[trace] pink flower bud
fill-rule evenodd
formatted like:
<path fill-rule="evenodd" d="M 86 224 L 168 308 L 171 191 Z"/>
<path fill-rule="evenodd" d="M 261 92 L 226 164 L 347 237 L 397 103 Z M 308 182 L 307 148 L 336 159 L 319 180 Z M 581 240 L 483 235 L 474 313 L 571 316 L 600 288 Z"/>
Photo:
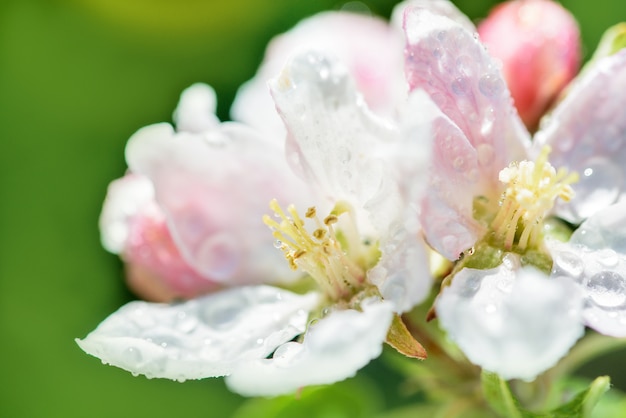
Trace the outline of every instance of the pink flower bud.
<path fill-rule="evenodd" d="M 512 0 L 496 6 L 478 28 L 482 42 L 486 44 L 492 56 L 501 60 L 503 67 L 502 69 L 518 111 L 523 121 L 530 130 L 535 130 L 541 117 L 568 82 L 576 75 L 580 60 L 580 42 L 578 26 L 573 16 L 558 3 L 547 0 Z"/>

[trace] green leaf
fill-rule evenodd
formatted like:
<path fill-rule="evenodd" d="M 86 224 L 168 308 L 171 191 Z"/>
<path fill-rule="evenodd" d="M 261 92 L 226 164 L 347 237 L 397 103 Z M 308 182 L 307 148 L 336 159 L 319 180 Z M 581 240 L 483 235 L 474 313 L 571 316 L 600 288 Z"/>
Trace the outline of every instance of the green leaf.
<path fill-rule="evenodd" d="M 376 418 L 383 408 L 384 402 L 376 386 L 367 379 L 360 377 L 327 386 L 316 386 L 304 388 L 296 394 L 280 396 L 273 398 L 260 398 L 247 400 L 234 414 L 232 418 L 290 418 L 303 416 L 309 418 Z"/>
<path fill-rule="evenodd" d="M 525 416 L 520 408 L 518 401 L 514 397 L 511 392 L 508 383 L 495 373 L 483 371 L 481 375 L 481 380 L 483 392 L 486 400 L 495 412 L 504 417 L 511 418 L 524 418 Z"/>
<path fill-rule="evenodd" d="M 399 315 L 395 314 L 388 332 L 386 339 L 386 343 L 393 347 L 400 353 L 411 358 L 425 359 L 427 355 L 426 351 L 422 345 L 414 338 L 408 330 L 405 324 Z"/>
<path fill-rule="evenodd" d="M 535 413 L 523 409 L 511 392 L 508 383 L 494 373 L 483 371 L 481 378 L 483 391 L 485 398 L 493 410 L 501 416 L 509 418 L 591 418 L 593 410 L 603 394 L 610 388 L 610 379 L 606 376 L 598 377 L 591 383 L 587 389 L 577 394 L 573 399 L 551 411 L 542 413 Z"/>
<path fill-rule="evenodd" d="M 622 22 L 611 27 L 605 31 L 595 52 L 591 61 L 595 61 L 601 58 L 612 55 L 618 52 L 622 49 L 626 47 L 626 23 Z"/>
<path fill-rule="evenodd" d="M 602 396 L 610 387 L 610 378 L 607 376 L 603 376 L 595 379 L 586 390 L 581 392 L 569 402 L 552 411 L 547 417 L 556 418 L 567 418 L 571 417 L 590 418 L 592 417 L 592 411 Z"/>

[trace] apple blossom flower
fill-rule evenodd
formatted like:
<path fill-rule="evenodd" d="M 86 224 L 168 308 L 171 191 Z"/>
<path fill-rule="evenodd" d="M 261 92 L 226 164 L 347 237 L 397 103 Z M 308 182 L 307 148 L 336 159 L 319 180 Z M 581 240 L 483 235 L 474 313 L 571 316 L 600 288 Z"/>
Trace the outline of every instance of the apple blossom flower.
<path fill-rule="evenodd" d="M 502 64 L 502 71 L 520 116 L 528 128 L 532 130 L 536 129 L 540 119 L 562 90 L 576 75 L 580 61 L 580 37 L 577 23 L 573 16 L 558 3 L 550 0 L 513 0 L 498 4 L 478 26 L 478 31 L 481 40 L 487 47 L 491 56 L 500 60 Z"/>
<path fill-rule="evenodd" d="M 207 85 L 197 84 L 184 91 L 175 113 L 177 132 L 168 124 L 158 124 L 145 127 L 132 136 L 125 150 L 130 173 L 110 185 L 100 220 L 103 245 L 111 252 L 120 254 L 126 263 L 129 284 L 140 295 L 152 300 L 166 301 L 178 298 L 189 298 L 225 286 L 290 280 L 294 276 L 286 267 L 281 269 L 282 261 L 275 252 L 265 249 L 273 243 L 265 228 L 256 222 L 265 213 L 268 200 L 289 194 L 291 201 L 298 201 L 303 184 L 292 176 L 285 175 L 290 171 L 284 160 L 282 148 L 244 126 L 232 123 L 220 124 L 215 115 L 215 93 Z M 250 177 L 250 171 L 258 174 Z"/>
<path fill-rule="evenodd" d="M 434 147 L 429 189 L 422 204 L 422 222 L 428 243 L 452 261 L 462 256 L 434 305 L 441 325 L 471 361 L 506 378 L 531 379 L 557 362 L 583 333 L 585 324 L 611 336 L 626 336 L 626 291 L 624 202 L 626 169 L 626 123 L 621 115 L 626 98 L 612 93 L 626 88 L 626 51 L 603 59 L 574 82 L 568 94 L 537 134 L 532 144 L 514 108 L 501 71 L 479 40 L 453 20 L 433 13 L 426 7 L 411 7 L 405 12 L 406 50 L 406 72 L 411 89 L 424 89 L 441 110 L 433 125 Z M 586 219 L 566 243 L 545 236 L 558 225 L 548 220 L 555 215 L 576 225 Z"/>
<path fill-rule="evenodd" d="M 310 49 L 322 50 L 342 60 L 348 68 L 370 109 L 383 116 L 392 116 L 397 105 L 406 99 L 407 87 L 404 76 L 402 54 L 404 42 L 400 27 L 392 27 L 380 18 L 349 12 L 323 12 L 303 20 L 287 32 L 274 38 L 267 48 L 263 62 L 254 77 L 240 87 L 231 110 L 233 119 L 269 133 L 284 134 L 284 126 L 274 107 L 267 85 L 268 81 L 280 72 L 288 58 L 295 52 Z"/>
<path fill-rule="evenodd" d="M 233 287 L 178 304 L 166 305 L 135 301 L 121 308 L 78 344 L 90 354 L 133 373 L 178 380 L 225 376 L 229 387 L 240 394 L 268 396 L 291 392 L 305 385 L 332 383 L 349 377 L 380 354 L 385 340 L 407 355 L 424 359 L 426 353 L 399 323 L 397 314 L 407 311 L 428 295 L 431 285 L 425 245 L 419 234 L 418 206 L 426 180 L 426 162 L 430 155 L 430 119 L 435 107 L 421 90 L 411 94 L 397 120 L 382 119 L 369 110 L 346 66 L 334 58 L 312 50 L 296 55 L 270 86 L 278 110 L 286 126 L 290 143 L 288 156 L 315 205 L 302 211 L 297 192 L 293 204 L 286 206 L 276 199 L 266 200 L 274 216 L 259 217 L 247 202 L 262 192 L 245 187 L 250 179 L 242 178 L 227 189 L 212 190 L 207 202 L 184 198 L 187 194 L 163 197 L 169 215 L 202 203 L 212 206 L 192 217 L 193 225 L 215 219 L 216 211 L 235 212 L 238 222 L 224 222 L 218 226 L 232 228 L 233 237 L 225 229 L 219 232 L 240 245 L 240 263 L 249 245 L 239 233 L 242 224 L 251 233 L 259 222 L 274 243 L 253 242 L 259 252 L 268 249 L 286 259 L 280 264 L 298 271 L 315 288 L 304 295 L 266 285 Z M 127 154 L 143 151 L 142 156 L 128 158 L 132 170 L 150 176 L 156 188 L 166 186 L 168 194 L 187 184 L 216 179 L 224 181 L 233 162 L 208 160 L 210 152 L 197 156 L 202 148 L 221 138 L 222 148 L 238 141 L 237 154 L 219 156 L 224 159 L 239 159 L 263 152 L 255 142 L 239 138 L 223 138 L 224 131 L 210 129 L 193 148 L 195 154 L 178 154 L 176 148 L 198 136 L 174 135 L 169 126 L 158 125 L 132 139 Z M 247 176 L 256 180 L 276 175 L 275 166 L 250 164 Z M 170 171 L 162 172 L 161 148 L 166 149 L 170 165 L 173 156 L 180 158 Z M 286 174 L 275 180 L 286 185 L 293 174 Z M 280 274 L 278 265 L 275 273 L 267 272 L 268 282 Z M 200 228 L 194 239 L 205 239 L 205 229 Z M 263 185 L 278 196 L 286 191 Z M 182 176 L 186 182 L 169 183 Z M 399 339 L 410 345 L 398 348 Z"/>

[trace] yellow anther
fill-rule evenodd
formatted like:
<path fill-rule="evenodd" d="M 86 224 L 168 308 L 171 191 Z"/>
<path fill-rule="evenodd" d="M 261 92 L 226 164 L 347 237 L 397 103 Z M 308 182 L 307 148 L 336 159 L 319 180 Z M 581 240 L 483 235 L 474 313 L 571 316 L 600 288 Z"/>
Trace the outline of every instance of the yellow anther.
<path fill-rule="evenodd" d="M 347 256 L 331 225 L 335 224 L 339 221 L 338 216 L 332 214 L 327 216 L 322 223 L 317 216 L 315 207 L 309 208 L 305 213 L 305 217 L 315 223 L 317 227 L 313 232 L 309 233 L 304 222 L 297 212 L 294 206 L 290 205 L 285 212 L 274 198 L 269 205 L 279 219 L 279 222 L 266 214 L 263 218 L 264 223 L 273 230 L 273 236 L 281 242 L 280 248 L 283 252 L 292 269 L 299 269 L 311 276 L 330 297 L 336 300 L 350 297 L 358 291 L 362 284 L 365 277 L 364 269 L 356 262 Z"/>
<path fill-rule="evenodd" d="M 502 241 L 505 249 L 510 251 L 515 244 L 518 250 L 523 251 L 530 245 L 536 244 L 541 236 L 543 226 L 542 222 L 544 218 L 552 208 L 557 197 L 568 202 L 575 195 L 571 185 L 579 179 L 577 173 L 569 173 L 565 168 L 561 168 L 557 171 L 548 161 L 550 147 L 544 146 L 536 161 L 524 161 L 512 163 L 501 171 L 499 175 L 500 181 L 508 185 L 502 195 L 501 208 L 492 222 L 491 227 Z"/>

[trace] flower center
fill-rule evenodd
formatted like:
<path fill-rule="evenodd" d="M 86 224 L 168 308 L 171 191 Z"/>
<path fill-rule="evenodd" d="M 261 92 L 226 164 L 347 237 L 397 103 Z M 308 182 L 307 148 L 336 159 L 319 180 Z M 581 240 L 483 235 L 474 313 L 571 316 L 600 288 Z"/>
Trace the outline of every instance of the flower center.
<path fill-rule="evenodd" d="M 569 173 L 566 168 L 561 168 L 557 171 L 548 161 L 550 147 L 544 146 L 536 161 L 529 161 L 513 162 L 499 173 L 499 180 L 507 186 L 501 197 L 499 210 L 491 223 L 494 239 L 508 251 L 515 247 L 518 252 L 523 252 L 530 248 L 537 248 L 542 239 L 544 218 L 552 208 L 557 197 L 567 202 L 574 196 L 574 191 L 570 185 L 578 181 L 578 173 Z"/>
<path fill-rule="evenodd" d="M 367 250 L 368 243 L 360 242 L 350 206 L 345 203 L 338 203 L 330 214 L 323 219 L 319 218 L 315 207 L 309 208 L 303 217 L 315 226 L 312 233 L 306 228 L 305 220 L 301 218 L 293 205 L 288 206 L 286 214 L 275 199 L 270 202 L 270 208 L 281 221 L 276 221 L 266 214 L 263 218 L 264 223 L 271 228 L 276 239 L 276 247 L 282 250 L 292 269 L 301 270 L 311 276 L 332 300 L 348 300 L 363 288 L 367 263 L 372 250 Z M 342 224 L 342 231 L 335 227 L 343 213 L 349 222 Z"/>

